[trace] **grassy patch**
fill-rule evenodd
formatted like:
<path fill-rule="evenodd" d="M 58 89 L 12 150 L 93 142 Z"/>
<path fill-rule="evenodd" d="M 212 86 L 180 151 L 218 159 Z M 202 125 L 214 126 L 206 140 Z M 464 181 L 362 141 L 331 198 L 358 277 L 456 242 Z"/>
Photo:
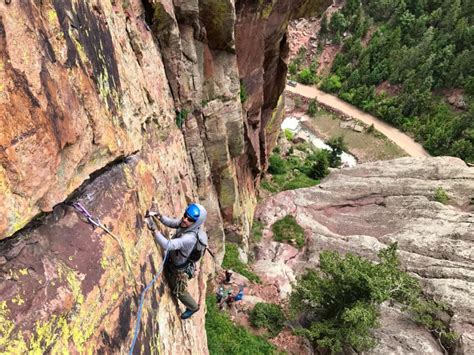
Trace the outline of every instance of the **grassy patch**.
<path fill-rule="evenodd" d="M 260 185 L 263 189 L 272 193 L 276 193 L 280 191 L 279 190 L 278 187 L 274 186 L 273 184 L 266 180 L 263 180 Z"/>
<path fill-rule="evenodd" d="M 291 142 L 292 141 L 294 137 L 294 133 L 289 129 L 285 129 L 284 132 L 285 136 L 287 140 L 287 141 Z"/>
<path fill-rule="evenodd" d="M 271 336 L 275 336 L 282 331 L 285 325 L 286 318 L 282 311 L 281 306 L 274 304 L 270 304 L 258 302 L 250 313 L 249 318 L 251 323 L 254 327 L 261 328 L 266 328 L 269 332 Z"/>
<path fill-rule="evenodd" d="M 349 128 L 340 128 L 341 120 L 334 115 L 322 109 L 315 113 L 315 118 L 309 121 L 305 122 L 305 126 L 309 129 L 318 133 L 317 135 L 323 139 L 328 139 L 332 137 L 343 135 L 350 152 L 354 152 L 357 156 L 360 162 L 394 159 L 408 155 L 398 146 L 376 130 L 371 133 L 369 128 L 365 133 L 356 132 Z"/>
<path fill-rule="evenodd" d="M 256 219 L 254 219 L 253 222 L 251 231 L 250 236 L 251 234 L 251 240 L 254 242 L 260 242 L 262 237 L 262 233 L 264 226 L 264 224 Z"/>
<path fill-rule="evenodd" d="M 274 236 L 274 240 L 281 242 L 285 242 L 293 245 L 300 249 L 304 246 L 305 240 L 304 229 L 299 225 L 294 217 L 290 215 L 288 215 L 283 218 L 279 220 L 272 225 L 272 229 Z"/>
<path fill-rule="evenodd" d="M 230 243 L 226 243 L 226 249 L 223 262 L 222 263 L 222 267 L 226 269 L 231 269 L 244 276 L 248 278 L 251 282 L 261 283 L 259 276 L 250 271 L 247 264 L 244 264 L 239 258 L 239 254 L 238 249 L 236 244 Z"/>
<path fill-rule="evenodd" d="M 208 296 L 206 300 L 207 309 L 205 326 L 207 335 L 209 354 L 220 354 L 272 354 L 276 353 L 276 348 L 262 337 L 252 335 L 250 332 L 241 326 L 234 325 L 226 314 L 218 310 L 214 296 Z"/>
<path fill-rule="evenodd" d="M 318 184 L 320 181 L 311 178 L 302 173 L 296 175 L 294 175 L 292 179 L 283 184 L 282 188 L 281 186 L 281 191 L 292 190 L 300 188 L 310 187 Z"/>
<path fill-rule="evenodd" d="M 314 163 L 306 159 L 291 155 L 285 159 L 281 157 L 277 154 L 273 154 L 269 159 L 270 165 L 268 171 L 272 175 L 271 179 L 262 181 L 261 187 L 266 190 L 275 193 L 282 191 L 314 186 L 318 184 L 320 180 L 311 178 L 308 174 L 310 170 L 307 165 Z M 309 153 L 313 149 L 307 144 L 299 143 L 296 148 Z"/>

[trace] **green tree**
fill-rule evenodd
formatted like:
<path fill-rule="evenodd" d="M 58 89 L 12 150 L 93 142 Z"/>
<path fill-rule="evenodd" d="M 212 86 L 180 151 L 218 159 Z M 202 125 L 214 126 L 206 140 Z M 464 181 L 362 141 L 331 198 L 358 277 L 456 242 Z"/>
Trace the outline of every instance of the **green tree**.
<path fill-rule="evenodd" d="M 339 76 L 335 74 L 331 75 L 322 81 L 321 85 L 321 89 L 328 92 L 337 92 L 341 87 L 342 86 L 341 81 Z"/>
<path fill-rule="evenodd" d="M 316 116 L 317 110 L 317 103 L 316 99 L 313 99 L 309 101 L 307 112 L 309 116 L 314 117 Z"/>
<path fill-rule="evenodd" d="M 321 23 L 320 32 L 319 32 L 322 37 L 324 37 L 328 34 L 329 30 L 327 18 L 326 14 L 324 14 L 321 20 Z"/>
<path fill-rule="evenodd" d="M 308 176 L 314 179 L 321 179 L 329 174 L 329 152 L 326 150 L 321 150 L 314 154 L 314 158 L 311 161 L 310 170 L 309 168 Z"/>
<path fill-rule="evenodd" d="M 339 136 L 337 137 L 332 137 L 327 143 L 331 148 L 332 150 L 329 155 L 329 162 L 330 166 L 334 168 L 338 168 L 341 164 L 341 160 L 340 155 L 344 152 L 342 151 L 347 150 L 347 146 L 345 142 L 344 143 L 344 138 L 343 136 Z"/>
<path fill-rule="evenodd" d="M 285 325 L 286 318 L 282 311 L 281 306 L 274 304 L 270 304 L 259 302 L 254 307 L 250 313 L 249 316 L 250 323 L 255 327 L 260 328 L 266 328 L 269 332 L 271 336 L 275 336 L 282 331 Z"/>
<path fill-rule="evenodd" d="M 342 8 L 342 13 L 347 16 L 351 16 L 357 13 L 357 12 L 361 6 L 361 1 L 359 0 L 347 0 L 343 9 Z"/>
<path fill-rule="evenodd" d="M 440 26 L 443 29 L 448 32 L 453 31 L 456 24 L 460 16 L 461 12 L 461 0 L 445 0 L 444 5 L 443 3 L 443 8 L 445 15 L 442 20 Z"/>
<path fill-rule="evenodd" d="M 403 1 L 385 0 L 380 0 L 376 1 L 370 0 L 362 0 L 364 7 L 373 18 L 377 21 L 385 20 L 389 20 L 391 17 L 404 10 L 406 6 Z"/>
<path fill-rule="evenodd" d="M 358 256 L 347 254 L 343 257 L 333 251 L 323 251 L 320 255 L 320 271 L 310 270 L 299 278 L 293 292 L 290 297 L 290 306 L 294 314 L 304 314 L 306 326 L 296 332 L 306 337 L 316 346 L 326 348 L 333 353 L 343 351 L 348 345 L 358 352 L 370 349 L 376 344 L 371 331 L 378 325 L 379 306 L 382 302 L 390 300 L 406 305 L 413 313 L 416 321 L 442 334 L 441 338 L 451 340 L 456 338 L 449 331 L 447 325 L 436 318 L 436 312 L 444 307 L 440 305 L 424 299 L 418 281 L 400 269 L 397 253 L 397 244 L 394 243 L 386 249 L 380 251 L 378 255 L 380 260 L 377 264 Z"/>
<path fill-rule="evenodd" d="M 347 28 L 347 22 L 342 12 L 335 12 L 332 16 L 329 24 L 329 28 L 332 33 L 341 35 Z"/>
<path fill-rule="evenodd" d="M 315 72 L 310 68 L 305 68 L 299 72 L 297 78 L 298 82 L 307 85 L 315 84 L 317 82 L 317 78 Z"/>

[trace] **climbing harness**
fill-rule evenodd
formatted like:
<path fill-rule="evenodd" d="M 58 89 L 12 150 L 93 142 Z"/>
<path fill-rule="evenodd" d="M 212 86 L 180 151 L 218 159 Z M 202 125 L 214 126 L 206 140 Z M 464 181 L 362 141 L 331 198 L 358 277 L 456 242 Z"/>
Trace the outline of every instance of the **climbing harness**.
<path fill-rule="evenodd" d="M 126 255 L 125 250 L 121 241 L 115 234 L 111 232 L 109 228 L 102 223 L 99 218 L 94 218 L 91 214 L 83 205 L 78 202 L 72 204 L 72 207 L 76 209 L 76 211 L 83 215 L 92 226 L 100 228 L 117 241 L 119 245 L 126 265 L 128 269 L 130 275 L 134 281 L 136 287 L 137 284 L 133 274 L 131 265 Z"/>

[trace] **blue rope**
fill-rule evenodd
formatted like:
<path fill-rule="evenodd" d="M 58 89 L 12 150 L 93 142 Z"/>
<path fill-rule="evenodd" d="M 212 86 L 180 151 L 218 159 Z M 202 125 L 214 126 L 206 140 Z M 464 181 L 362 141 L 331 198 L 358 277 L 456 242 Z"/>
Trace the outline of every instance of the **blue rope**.
<path fill-rule="evenodd" d="M 163 270 L 165 262 L 167 258 L 168 254 L 168 247 L 167 247 L 159 270 L 158 272 L 152 280 L 141 293 L 141 297 L 136 323 L 134 336 L 129 353 L 129 355 L 132 355 L 135 344 L 137 340 L 140 328 L 140 323 L 145 294 L 148 290 L 154 284 L 157 279 L 161 274 Z"/>
<path fill-rule="evenodd" d="M 144 299 L 146 293 L 156 281 L 163 271 L 166 260 L 168 255 L 169 247 L 169 241 L 161 264 L 159 270 L 152 280 L 141 293 L 141 297 L 137 317 L 134 336 L 129 353 L 129 355 L 133 355 L 133 350 L 137 340 L 140 328 L 140 324 L 143 305 Z M 75 203 L 71 205 L 87 219 L 89 223 L 95 227 L 99 227 L 116 239 L 120 246 L 124 257 L 126 262 L 129 267 L 129 271 L 132 272 L 127 260 L 125 252 L 119 239 L 104 226 L 98 219 L 93 217 L 90 213 L 84 206 L 79 203 Z"/>

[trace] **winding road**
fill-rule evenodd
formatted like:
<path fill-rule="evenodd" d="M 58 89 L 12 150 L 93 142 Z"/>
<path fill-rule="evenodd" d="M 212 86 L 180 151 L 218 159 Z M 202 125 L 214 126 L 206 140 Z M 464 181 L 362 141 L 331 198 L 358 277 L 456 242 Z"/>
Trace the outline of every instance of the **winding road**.
<path fill-rule="evenodd" d="M 313 87 L 307 86 L 297 83 L 295 87 L 287 85 L 285 90 L 310 98 L 316 98 L 317 101 L 334 108 L 348 115 L 369 125 L 373 124 L 375 129 L 383 134 L 395 143 L 409 155 L 413 157 L 427 157 L 429 155 L 422 146 L 413 139 L 396 128 L 371 115 L 364 112 L 352 105 L 332 95 L 323 92 Z"/>

